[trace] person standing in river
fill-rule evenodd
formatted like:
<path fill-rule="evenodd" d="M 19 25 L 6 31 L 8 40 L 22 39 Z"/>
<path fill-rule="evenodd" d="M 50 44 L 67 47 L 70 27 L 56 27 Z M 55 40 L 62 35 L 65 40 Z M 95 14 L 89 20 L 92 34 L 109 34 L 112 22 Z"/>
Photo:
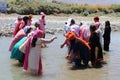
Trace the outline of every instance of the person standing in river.
<path fill-rule="evenodd" d="M 32 28 L 29 26 L 25 26 L 25 28 L 18 31 L 17 34 L 13 37 L 9 47 L 9 51 L 11 51 L 15 44 L 24 37 L 28 35 L 27 34 L 31 31 L 30 30 L 28 30 Z"/>
<path fill-rule="evenodd" d="M 54 41 L 54 40 L 58 37 L 54 36 L 49 39 L 45 39 L 43 38 L 44 32 L 40 30 L 35 30 L 32 36 L 28 38 L 27 42 L 26 42 L 25 57 L 24 62 L 24 66 L 23 66 L 25 71 L 29 71 L 34 74 L 38 75 L 42 74 L 42 68 L 41 53 L 41 47 L 42 43 L 50 43 Z"/>
<path fill-rule="evenodd" d="M 89 44 L 91 48 L 90 55 L 91 53 L 91 63 L 93 67 L 101 67 L 102 66 L 101 63 L 103 61 L 103 57 L 102 48 L 99 40 L 100 40 L 98 35 L 96 31 L 96 26 L 94 25 L 90 25 L 90 29 L 91 35 L 89 40 Z"/>
<path fill-rule="evenodd" d="M 77 37 L 79 37 L 80 29 L 78 25 L 76 24 L 74 19 L 70 18 L 69 18 L 66 24 L 65 31 L 67 33 L 73 31 Z M 66 57 L 67 59 L 70 58 L 72 52 L 72 48 L 71 48 L 69 40 L 66 39 L 62 45 L 61 43 L 61 48 L 63 48 L 65 44 L 67 45 L 68 49 L 68 53 Z"/>
<path fill-rule="evenodd" d="M 21 29 L 17 37 L 19 38 L 20 37 L 19 41 L 15 42 L 17 43 L 12 43 L 12 45 L 11 48 L 12 46 L 11 50 L 11 54 L 10 58 L 13 59 L 17 60 L 21 63 L 25 62 L 24 61 L 24 52 L 20 51 L 19 48 L 27 39 L 28 37 L 27 36 L 32 30 L 32 28 L 28 26 L 27 25 L 24 29 L 24 32 L 26 32 L 26 35 L 23 35 L 21 30 L 23 29 Z M 21 31 L 21 35 L 20 33 Z M 13 46 L 13 44 L 14 44 L 14 45 Z"/>
<path fill-rule="evenodd" d="M 23 18 L 24 19 L 17 23 L 17 24 L 13 32 L 13 37 L 20 31 L 18 30 L 24 29 L 25 25 L 26 27 L 29 19 L 29 17 L 28 16 L 24 16 Z"/>
<path fill-rule="evenodd" d="M 87 25 L 85 21 L 81 21 L 79 25 L 80 29 L 80 38 L 86 41 L 87 42 L 89 42 L 90 32 L 88 28 L 87 29 Z"/>
<path fill-rule="evenodd" d="M 14 29 L 16 26 L 23 18 L 20 14 L 17 18 L 17 20 L 15 20 L 14 25 Z"/>
<path fill-rule="evenodd" d="M 89 61 L 90 57 L 90 53 L 89 53 L 91 48 L 90 47 L 86 41 L 78 37 L 75 33 L 76 32 L 71 31 L 67 33 L 66 32 L 66 36 L 65 34 L 67 40 L 70 42 L 70 46 L 72 51 L 70 58 L 71 56 L 71 62 L 76 63 L 74 64 L 73 65 L 71 69 L 78 69 L 82 67 L 87 68 L 88 66 Z"/>
<path fill-rule="evenodd" d="M 99 37 L 100 41 L 99 39 L 101 46 L 103 45 L 102 40 L 103 36 L 102 38 L 102 32 L 101 23 L 98 16 L 95 16 L 94 19 L 94 24 L 96 28 L 96 32 Z"/>
<path fill-rule="evenodd" d="M 110 40 L 111 36 L 110 37 L 111 33 L 111 30 L 110 21 L 105 21 L 105 28 L 103 36 L 104 42 L 104 49 L 105 51 L 109 51 Z"/>
<path fill-rule="evenodd" d="M 45 27 L 46 23 L 45 18 L 46 14 L 43 12 L 40 13 L 41 17 L 39 20 L 39 29 L 43 31 L 44 33 L 43 39 L 44 37 L 45 39 Z M 46 43 L 45 45 L 43 42 L 42 47 L 46 47 Z"/>

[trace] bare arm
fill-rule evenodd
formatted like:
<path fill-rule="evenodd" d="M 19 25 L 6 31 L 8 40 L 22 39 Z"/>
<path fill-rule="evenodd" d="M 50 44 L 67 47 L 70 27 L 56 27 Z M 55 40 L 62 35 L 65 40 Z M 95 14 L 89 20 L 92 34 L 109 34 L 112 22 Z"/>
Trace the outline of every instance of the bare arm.
<path fill-rule="evenodd" d="M 55 36 L 54 36 L 49 39 L 41 38 L 41 43 L 50 43 L 56 39 L 58 38 Z"/>
<path fill-rule="evenodd" d="M 60 48 L 63 48 L 66 43 L 67 45 L 67 40 L 65 40 L 63 44 L 61 44 Z"/>

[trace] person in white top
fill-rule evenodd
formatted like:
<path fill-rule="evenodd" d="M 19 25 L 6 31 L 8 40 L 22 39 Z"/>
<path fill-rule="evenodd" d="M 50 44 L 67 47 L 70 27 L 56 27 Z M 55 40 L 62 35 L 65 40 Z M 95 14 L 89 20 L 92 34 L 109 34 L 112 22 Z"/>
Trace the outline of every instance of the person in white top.
<path fill-rule="evenodd" d="M 78 25 L 76 23 L 75 25 L 75 20 L 73 19 L 71 19 L 70 27 L 70 31 L 74 31 L 79 38 L 80 34 L 79 36 L 80 33 L 80 29 Z"/>
<path fill-rule="evenodd" d="M 96 31 L 94 31 L 98 34 L 101 46 L 102 46 L 103 42 L 102 44 L 102 35 L 103 35 L 102 31 L 101 24 L 99 20 L 99 18 L 100 17 L 96 16 L 94 18 L 94 24 L 96 28 Z"/>

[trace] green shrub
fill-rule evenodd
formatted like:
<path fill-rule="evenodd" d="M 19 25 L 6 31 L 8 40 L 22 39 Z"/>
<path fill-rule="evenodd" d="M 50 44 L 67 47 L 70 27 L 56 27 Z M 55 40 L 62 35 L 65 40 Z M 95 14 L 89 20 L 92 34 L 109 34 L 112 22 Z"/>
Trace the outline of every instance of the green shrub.
<path fill-rule="evenodd" d="M 120 5 L 113 5 L 111 6 L 114 12 L 120 12 Z"/>
<path fill-rule="evenodd" d="M 33 14 L 40 14 L 41 11 L 45 12 L 47 15 L 52 14 L 58 14 L 62 13 L 67 14 L 72 14 L 76 13 L 77 14 L 81 14 L 83 16 L 88 16 L 92 14 L 102 13 L 103 14 L 108 14 L 116 12 L 120 12 L 120 5 L 91 5 L 85 4 L 81 5 L 71 4 L 65 4 L 56 2 L 52 3 L 48 2 L 44 2 L 29 0 L 11 0 L 13 1 L 9 2 L 7 7 L 8 7 L 7 9 L 9 13 L 13 13 L 26 14 L 32 13 Z"/>

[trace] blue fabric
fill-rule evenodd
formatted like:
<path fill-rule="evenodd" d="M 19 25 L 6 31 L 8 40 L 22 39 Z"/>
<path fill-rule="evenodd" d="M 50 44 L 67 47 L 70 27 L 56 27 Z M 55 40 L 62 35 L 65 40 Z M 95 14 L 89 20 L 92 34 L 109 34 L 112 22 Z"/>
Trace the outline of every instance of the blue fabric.
<path fill-rule="evenodd" d="M 73 55 L 80 54 L 80 58 L 77 62 L 80 62 L 80 59 L 82 60 L 85 65 L 88 65 L 88 60 L 89 62 L 90 56 L 89 49 L 82 43 L 81 42 L 76 40 L 74 44 L 73 51 Z M 79 50 L 80 53 L 78 53 Z"/>

